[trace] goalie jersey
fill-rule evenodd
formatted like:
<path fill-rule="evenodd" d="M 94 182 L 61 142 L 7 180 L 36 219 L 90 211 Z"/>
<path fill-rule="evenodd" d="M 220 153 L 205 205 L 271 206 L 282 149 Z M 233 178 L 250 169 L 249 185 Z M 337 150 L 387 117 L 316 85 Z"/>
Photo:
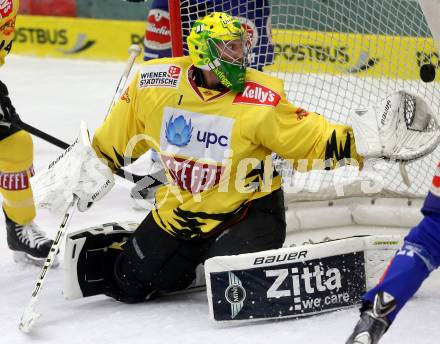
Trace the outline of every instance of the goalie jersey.
<path fill-rule="evenodd" d="M 13 33 L 15 28 L 16 16 L 18 11 L 19 5 L 19 0 L 0 0 L 0 66 L 4 65 L 5 57 L 11 50 L 13 38 Z"/>
<path fill-rule="evenodd" d="M 281 187 L 281 177 L 273 170 L 270 153 L 274 152 L 286 159 L 291 159 L 293 166 L 311 169 L 313 159 L 328 160 L 327 168 L 333 168 L 337 161 L 348 159 L 362 160 L 355 150 L 352 131 L 348 126 L 330 124 L 320 115 L 297 107 L 288 102 L 284 93 L 282 80 L 252 69 L 247 69 L 245 89 L 239 93 L 226 89 L 219 91 L 196 86 L 194 79 L 195 69 L 189 57 L 150 60 L 143 65 L 94 136 L 93 146 L 99 157 L 105 158 L 113 169 L 132 162 L 152 147 L 158 152 L 163 163 L 170 183 L 159 188 L 156 194 L 156 208 L 153 212 L 153 217 L 159 226 L 173 235 L 187 239 L 207 236 L 244 217 L 250 201 L 264 196 Z"/>

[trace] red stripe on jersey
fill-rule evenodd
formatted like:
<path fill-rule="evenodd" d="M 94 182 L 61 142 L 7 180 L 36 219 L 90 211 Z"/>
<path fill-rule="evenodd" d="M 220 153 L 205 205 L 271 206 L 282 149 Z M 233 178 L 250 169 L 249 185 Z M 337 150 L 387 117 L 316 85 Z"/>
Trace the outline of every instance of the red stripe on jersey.
<path fill-rule="evenodd" d="M 34 174 L 32 166 L 30 169 L 23 171 L 11 173 L 0 172 L 0 188 L 11 191 L 18 191 L 28 189 L 30 186 L 29 178 L 28 175 L 32 176 Z"/>

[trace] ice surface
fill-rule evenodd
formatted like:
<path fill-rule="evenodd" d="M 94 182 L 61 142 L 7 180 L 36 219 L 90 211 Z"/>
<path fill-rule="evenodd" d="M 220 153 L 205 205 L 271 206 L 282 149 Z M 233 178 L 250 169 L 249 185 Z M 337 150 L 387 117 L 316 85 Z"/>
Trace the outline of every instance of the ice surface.
<path fill-rule="evenodd" d="M 130 344 L 209 343 L 254 343 L 330 344 L 344 343 L 357 320 L 358 314 L 356 308 L 297 320 L 268 321 L 245 325 L 219 326 L 209 322 L 206 295 L 202 292 L 167 297 L 144 304 L 130 305 L 115 302 L 105 296 L 72 301 L 63 300 L 62 293 L 63 267 L 50 271 L 37 310 L 43 314 L 29 335 L 25 335 L 18 330 L 18 323 L 22 312 L 29 299 L 40 269 L 13 263 L 11 253 L 7 248 L 5 231 L 0 229 L 0 344 L 29 343 L 97 344 L 106 343 Z M 66 141 L 71 142 L 77 134 L 80 120 L 85 119 L 92 133 L 103 119 L 121 73 L 124 67 L 124 63 L 110 63 L 83 61 L 43 59 L 10 56 L 0 75 L 1 80 L 8 85 L 13 103 L 24 121 Z M 440 317 L 440 275 L 435 272 L 415 298 L 411 300 L 381 343 L 417 344 L 437 343 L 440 336 L 438 321 Z M 96 204 L 87 213 L 75 213 L 71 225 L 71 230 L 76 230 L 104 222 L 130 220 L 141 221 L 145 214 L 130 208 L 129 187 L 126 183 L 119 183 L 106 198 Z M 36 171 L 48 164 L 61 150 L 36 138 L 34 142 Z M 54 235 L 60 221 L 44 211 L 40 211 L 36 220 L 50 235 Z M 0 225 L 3 229 L 4 218 L 0 214 Z"/>

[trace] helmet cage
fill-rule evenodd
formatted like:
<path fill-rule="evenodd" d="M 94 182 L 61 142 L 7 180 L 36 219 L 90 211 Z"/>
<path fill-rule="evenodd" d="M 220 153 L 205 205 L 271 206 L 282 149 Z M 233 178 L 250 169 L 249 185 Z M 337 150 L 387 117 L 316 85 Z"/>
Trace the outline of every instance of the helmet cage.
<path fill-rule="evenodd" d="M 210 69 L 215 73 L 219 80 L 223 85 L 236 91 L 242 91 L 244 88 L 246 68 L 248 66 L 250 59 L 251 44 L 247 32 L 236 34 L 237 38 L 231 40 L 229 34 L 227 39 L 223 40 L 220 35 L 214 38 L 207 38 L 207 43 L 211 60 Z M 237 40 L 241 41 L 241 52 L 236 52 L 237 47 L 233 46 Z"/>
<path fill-rule="evenodd" d="M 247 33 L 247 32 L 242 33 L 236 34 L 237 38 L 235 39 L 224 39 L 220 36 L 213 38 L 208 38 L 207 41 L 211 56 L 214 56 L 225 62 L 242 67 L 248 67 L 250 60 L 251 42 Z M 233 46 L 237 40 L 241 42 L 241 50 L 242 54 L 238 55 L 234 50 L 235 48 Z"/>

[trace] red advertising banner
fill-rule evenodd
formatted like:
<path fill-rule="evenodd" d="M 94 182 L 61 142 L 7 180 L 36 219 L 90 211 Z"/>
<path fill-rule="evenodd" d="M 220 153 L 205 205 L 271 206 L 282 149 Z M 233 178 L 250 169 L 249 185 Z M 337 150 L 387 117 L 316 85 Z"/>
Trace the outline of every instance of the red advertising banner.
<path fill-rule="evenodd" d="M 76 0 L 20 0 L 20 6 L 19 13 L 23 14 L 34 15 L 51 16 L 55 16 L 76 17 Z"/>

